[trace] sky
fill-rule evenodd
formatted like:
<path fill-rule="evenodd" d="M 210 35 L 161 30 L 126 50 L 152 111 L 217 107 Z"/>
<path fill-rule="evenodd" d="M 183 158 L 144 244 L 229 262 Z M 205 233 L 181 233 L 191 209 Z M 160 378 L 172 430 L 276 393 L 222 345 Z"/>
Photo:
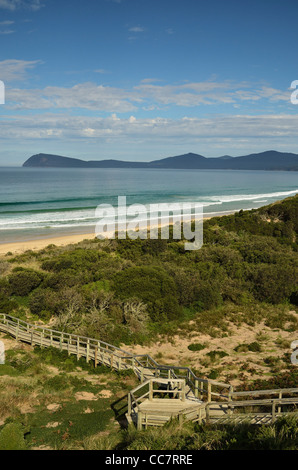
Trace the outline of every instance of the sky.
<path fill-rule="evenodd" d="M 297 51 L 298 25 L 298 0 L 224 0 L 113 0 L 0 0 L 0 80 L 5 84 L 5 104 L 0 104 L 0 166 L 18 166 L 35 153 L 49 153 L 90 160 L 115 159 L 145 161 L 192 152 L 211 157 L 226 155 L 238 156 L 272 149 L 281 151 L 298 153 L 298 106 L 291 102 L 292 81 L 298 80 Z"/>

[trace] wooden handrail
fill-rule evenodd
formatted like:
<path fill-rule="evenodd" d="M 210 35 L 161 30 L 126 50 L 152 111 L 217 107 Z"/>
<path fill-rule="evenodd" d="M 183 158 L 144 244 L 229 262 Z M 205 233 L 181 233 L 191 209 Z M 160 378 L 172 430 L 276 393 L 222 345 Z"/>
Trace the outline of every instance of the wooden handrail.
<path fill-rule="evenodd" d="M 78 357 L 85 357 L 87 362 L 91 359 L 94 360 L 95 366 L 100 363 L 118 370 L 131 369 L 141 377 L 145 375 L 144 370 L 161 376 L 159 381 L 165 380 L 178 381 L 184 380 L 193 393 L 195 398 L 206 396 L 208 406 L 219 401 L 212 401 L 213 397 L 226 400 L 228 408 L 239 407 L 258 406 L 263 405 L 275 407 L 276 404 L 279 408 L 284 404 L 298 404 L 298 398 L 284 398 L 283 395 L 298 393 L 298 388 L 246 391 L 234 392 L 231 385 L 214 380 L 197 377 L 190 368 L 178 365 L 160 365 L 149 355 L 135 355 L 122 349 L 97 339 L 80 336 L 54 330 L 38 325 L 34 325 L 9 315 L 0 313 L 0 330 L 7 332 L 19 340 L 46 347 L 56 347 L 62 350 L 67 350 L 68 354 L 74 354 Z M 263 395 L 278 395 L 277 398 L 250 400 L 237 400 L 236 397 L 255 397 Z M 153 377 L 141 384 L 130 393 L 131 399 L 135 399 L 133 392 L 149 384 Z M 214 386 L 229 392 L 225 395 L 222 390 L 214 390 Z M 165 372 L 166 376 L 162 377 Z"/>
<path fill-rule="evenodd" d="M 245 391 L 233 392 L 232 396 L 235 397 L 237 396 L 242 397 L 249 396 L 268 395 L 278 394 L 280 393 L 287 394 L 298 393 L 298 388 L 290 388 L 288 389 L 279 389 L 267 390 L 263 390 Z"/>
<path fill-rule="evenodd" d="M 30 332 L 32 336 L 27 338 L 27 342 L 38 344 L 44 347 L 48 346 L 45 341 L 50 339 L 50 346 L 56 347 L 58 342 L 60 349 L 67 345 L 67 349 L 69 353 L 77 354 L 77 357 L 86 357 L 87 363 L 90 357 L 95 360 L 95 364 L 101 362 L 117 369 L 126 368 L 133 368 L 136 372 L 136 366 L 143 367 L 156 373 L 160 374 L 164 371 L 168 372 L 168 377 L 179 379 L 184 377 L 195 395 L 207 393 L 199 384 L 203 384 L 218 386 L 229 389 L 230 385 L 203 378 L 197 377 L 190 368 L 177 365 L 159 365 L 149 354 L 141 355 L 134 355 L 122 349 L 97 339 L 85 337 L 54 330 L 38 325 L 34 325 L 9 315 L 5 314 L 0 314 L 0 328 L 3 324 L 9 327 L 4 330 L 19 339 L 26 340 L 25 337 L 21 338 L 22 332 L 27 334 Z M 106 361 L 102 361 L 100 356 L 104 354 L 110 357 Z M 176 375 L 178 371 L 184 372 L 184 375 Z M 72 350 L 73 346 L 77 348 L 77 353 Z M 211 396 L 215 393 L 211 391 Z M 191 376 L 193 380 L 189 380 Z M 41 335 L 40 338 L 36 335 Z M 118 366 L 121 362 L 121 367 Z"/>

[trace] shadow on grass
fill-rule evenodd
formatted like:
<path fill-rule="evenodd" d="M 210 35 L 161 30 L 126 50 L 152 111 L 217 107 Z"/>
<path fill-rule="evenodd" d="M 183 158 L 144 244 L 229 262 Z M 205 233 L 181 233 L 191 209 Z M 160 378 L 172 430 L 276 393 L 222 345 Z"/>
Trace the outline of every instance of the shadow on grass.
<path fill-rule="evenodd" d="M 111 408 L 114 412 L 116 421 L 118 422 L 122 430 L 123 429 L 127 429 L 128 427 L 128 421 L 126 415 L 128 408 L 127 394 L 120 398 L 116 401 L 111 404 Z"/>

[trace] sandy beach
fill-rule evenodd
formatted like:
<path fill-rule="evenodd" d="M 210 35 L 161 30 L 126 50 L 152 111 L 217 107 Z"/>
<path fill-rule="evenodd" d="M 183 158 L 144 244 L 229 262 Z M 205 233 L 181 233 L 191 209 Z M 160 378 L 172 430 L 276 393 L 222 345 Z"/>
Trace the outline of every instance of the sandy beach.
<path fill-rule="evenodd" d="M 5 255 L 10 252 L 14 254 L 19 254 L 23 253 L 28 250 L 38 251 L 47 247 L 48 246 L 53 244 L 57 246 L 66 246 L 70 244 L 75 244 L 83 241 L 84 240 L 91 240 L 96 238 L 95 232 L 91 233 L 79 234 L 72 234 L 54 237 L 45 238 L 32 240 L 9 243 L 0 244 L 0 256 Z M 216 214 L 212 217 L 217 217 L 227 215 L 235 212 L 233 211 L 229 211 Z M 159 229 L 160 228 L 168 224 L 158 224 Z M 207 220 L 212 218 L 207 216 L 202 219 Z M 105 234 L 109 238 L 110 232 Z M 151 228 L 157 228 L 154 224 Z M 148 231 L 150 227 L 148 225 Z"/>
<path fill-rule="evenodd" d="M 10 252 L 15 254 L 19 254 L 24 252 L 28 250 L 41 250 L 49 245 L 53 244 L 57 246 L 66 246 L 66 245 L 79 243 L 85 239 L 95 239 L 95 233 L 90 233 L 88 234 L 82 234 L 70 235 L 40 239 L 29 241 L 10 243 L 0 244 L 0 255 L 4 255 Z"/>

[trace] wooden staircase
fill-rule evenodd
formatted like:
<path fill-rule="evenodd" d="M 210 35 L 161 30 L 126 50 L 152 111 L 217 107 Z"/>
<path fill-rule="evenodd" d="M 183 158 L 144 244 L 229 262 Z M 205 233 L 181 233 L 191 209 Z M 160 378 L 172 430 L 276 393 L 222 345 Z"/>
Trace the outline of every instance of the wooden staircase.
<path fill-rule="evenodd" d="M 173 365 L 159 365 L 150 355 L 136 355 L 99 340 L 61 332 L 31 324 L 6 314 L 0 314 L 0 331 L 9 334 L 18 340 L 42 347 L 53 347 L 72 355 L 76 355 L 77 359 L 84 357 L 87 362 L 93 361 L 95 368 L 99 363 L 118 371 L 133 370 L 142 383 L 128 394 L 128 408 L 127 419 L 141 429 L 150 426 L 161 426 L 174 417 L 180 420 L 223 424 L 249 422 L 253 424 L 269 424 L 275 421 L 277 417 L 290 413 L 298 416 L 297 410 L 298 400 L 298 388 L 236 392 L 231 385 L 213 380 L 197 377 L 190 368 Z"/>

